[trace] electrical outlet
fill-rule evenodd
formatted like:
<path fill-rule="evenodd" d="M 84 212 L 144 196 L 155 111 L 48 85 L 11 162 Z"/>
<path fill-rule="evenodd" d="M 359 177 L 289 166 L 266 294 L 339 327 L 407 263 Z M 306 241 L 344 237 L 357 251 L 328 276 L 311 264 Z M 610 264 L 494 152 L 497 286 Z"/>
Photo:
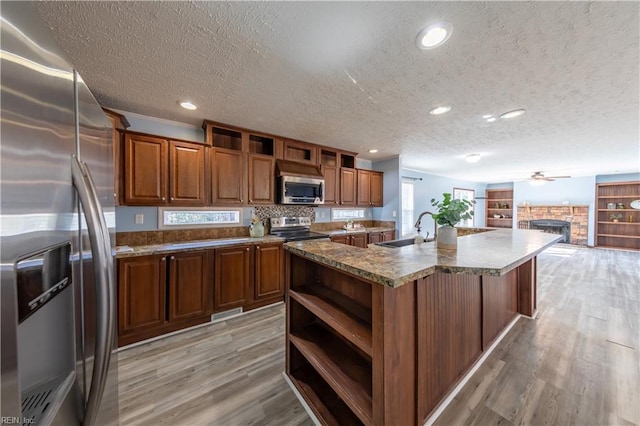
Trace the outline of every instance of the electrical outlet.
<path fill-rule="evenodd" d="M 142 214 L 135 214 L 135 224 L 143 224 L 144 222 L 144 215 Z"/>
<path fill-rule="evenodd" d="M 397 216 L 397 212 L 394 210 L 392 213 L 392 217 L 396 218 Z"/>

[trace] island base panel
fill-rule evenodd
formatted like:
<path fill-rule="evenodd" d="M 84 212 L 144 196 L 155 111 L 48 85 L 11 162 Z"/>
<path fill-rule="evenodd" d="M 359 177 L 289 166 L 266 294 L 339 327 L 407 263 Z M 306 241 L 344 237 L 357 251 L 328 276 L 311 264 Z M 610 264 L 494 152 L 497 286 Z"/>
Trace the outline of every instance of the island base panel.
<path fill-rule="evenodd" d="M 518 312 L 523 315 L 530 317 L 534 317 L 537 311 L 537 283 L 536 279 L 537 275 L 537 257 L 531 259 L 517 268 L 518 294 Z"/>

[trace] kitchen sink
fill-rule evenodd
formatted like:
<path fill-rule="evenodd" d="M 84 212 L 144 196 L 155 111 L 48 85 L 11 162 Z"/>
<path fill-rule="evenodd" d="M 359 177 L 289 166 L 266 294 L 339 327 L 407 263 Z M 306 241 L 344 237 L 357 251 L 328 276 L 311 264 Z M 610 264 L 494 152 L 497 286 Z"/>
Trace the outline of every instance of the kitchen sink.
<path fill-rule="evenodd" d="M 397 248 L 415 244 L 415 238 L 411 237 L 413 238 L 402 239 L 389 241 L 378 243 L 376 243 L 376 245 L 386 247 L 392 247 Z M 432 238 L 428 238 L 425 242 L 430 242 L 434 240 Z"/>

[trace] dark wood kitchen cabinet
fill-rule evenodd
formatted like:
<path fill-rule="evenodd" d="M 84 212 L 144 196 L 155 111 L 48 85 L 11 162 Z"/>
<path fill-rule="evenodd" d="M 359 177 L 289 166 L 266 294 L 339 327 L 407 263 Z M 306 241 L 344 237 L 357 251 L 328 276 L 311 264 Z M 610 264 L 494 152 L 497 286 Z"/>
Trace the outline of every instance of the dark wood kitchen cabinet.
<path fill-rule="evenodd" d="M 244 152 L 227 149 L 215 148 L 211 150 L 212 161 L 211 180 L 212 203 L 217 204 L 243 204 L 247 198 L 245 178 L 246 174 L 245 160 L 245 156 Z"/>
<path fill-rule="evenodd" d="M 185 320 L 208 315 L 212 310 L 212 303 L 209 253 L 205 251 L 197 251 L 195 252 L 183 252 L 168 256 L 169 260 L 169 311 L 168 321 Z"/>
<path fill-rule="evenodd" d="M 372 207 L 382 207 L 384 203 L 383 196 L 383 172 L 371 171 L 370 180 L 370 202 Z"/>
<path fill-rule="evenodd" d="M 206 162 L 205 153 L 205 146 L 189 143 L 174 141 L 169 141 L 169 203 L 173 205 L 204 206 L 206 202 L 205 179 L 205 166 Z"/>
<path fill-rule="evenodd" d="M 365 206 L 369 207 L 371 204 L 370 198 L 371 182 L 371 172 L 368 170 L 356 169 L 357 183 L 357 206 Z"/>
<path fill-rule="evenodd" d="M 340 193 L 339 178 L 339 153 L 333 150 L 321 149 L 320 152 L 320 164 L 325 183 L 324 188 L 324 205 L 335 205 L 339 204 Z"/>
<path fill-rule="evenodd" d="M 368 238 L 367 233 L 356 233 L 358 234 L 342 235 L 337 235 L 331 236 L 331 241 L 337 243 L 355 246 L 363 248 L 366 248 L 368 244 Z"/>
<path fill-rule="evenodd" d="M 351 168 L 340 168 L 340 205 L 347 206 L 351 206 L 356 205 L 356 187 L 357 181 L 356 174 L 356 170 Z"/>
<path fill-rule="evenodd" d="M 115 206 L 119 206 L 121 203 L 122 189 L 121 183 L 122 169 L 121 171 L 122 161 L 121 157 L 122 155 L 121 138 L 119 130 L 126 130 L 130 125 L 125 116 L 121 114 L 106 108 L 102 108 L 107 117 L 110 121 L 112 126 L 112 138 L 111 136 L 113 154 L 114 176 L 114 202 Z"/>
<path fill-rule="evenodd" d="M 122 346 L 208 321 L 212 310 L 211 303 L 210 255 L 207 250 L 199 251 L 125 258 L 118 260 L 118 345 Z"/>
<path fill-rule="evenodd" d="M 167 203 L 167 183 L 168 169 L 167 152 L 168 140 L 160 138 L 130 133 L 125 133 L 124 140 L 124 204 L 131 205 L 162 205 Z"/>
<path fill-rule="evenodd" d="M 284 271 L 284 252 L 282 244 L 260 244 L 255 246 L 254 291 L 254 300 L 257 301 L 269 299 L 276 297 L 282 297 L 284 294 L 283 277 Z"/>
<path fill-rule="evenodd" d="M 370 232 L 368 235 L 368 240 L 369 244 L 373 244 L 386 241 L 390 241 L 395 239 L 395 231 L 391 230 L 390 231 Z"/>
<path fill-rule="evenodd" d="M 357 169 L 357 206 L 379 207 L 383 206 L 383 173 L 374 171 Z"/>
<path fill-rule="evenodd" d="M 275 157 L 251 154 L 249 158 L 249 184 L 248 188 L 249 196 L 249 204 L 275 204 Z"/>
<path fill-rule="evenodd" d="M 124 204 L 131 205 L 173 205 L 202 206 L 206 204 L 205 175 L 206 158 L 204 145 L 185 141 L 170 140 L 154 136 L 132 132 L 124 132 L 124 175 L 123 179 L 124 195 Z"/>
<path fill-rule="evenodd" d="M 283 158 L 286 160 L 316 165 L 318 164 L 318 153 L 317 146 L 304 142 L 284 139 L 283 142 L 284 150 L 283 148 L 284 153 Z"/>
<path fill-rule="evenodd" d="M 214 311 L 219 312 L 243 306 L 251 302 L 251 291 L 250 287 L 251 281 L 251 246 L 247 245 L 241 245 L 243 246 L 215 249 L 214 284 Z"/>

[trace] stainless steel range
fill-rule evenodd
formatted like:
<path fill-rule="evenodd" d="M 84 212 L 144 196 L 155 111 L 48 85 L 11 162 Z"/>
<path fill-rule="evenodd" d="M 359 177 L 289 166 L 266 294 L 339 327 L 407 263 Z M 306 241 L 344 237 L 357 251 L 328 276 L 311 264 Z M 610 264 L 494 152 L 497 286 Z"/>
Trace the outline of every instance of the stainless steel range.
<path fill-rule="evenodd" d="M 311 231 L 311 217 L 276 217 L 270 219 L 270 234 L 276 236 L 286 239 L 285 242 L 329 238 L 327 235 L 314 232 Z"/>

